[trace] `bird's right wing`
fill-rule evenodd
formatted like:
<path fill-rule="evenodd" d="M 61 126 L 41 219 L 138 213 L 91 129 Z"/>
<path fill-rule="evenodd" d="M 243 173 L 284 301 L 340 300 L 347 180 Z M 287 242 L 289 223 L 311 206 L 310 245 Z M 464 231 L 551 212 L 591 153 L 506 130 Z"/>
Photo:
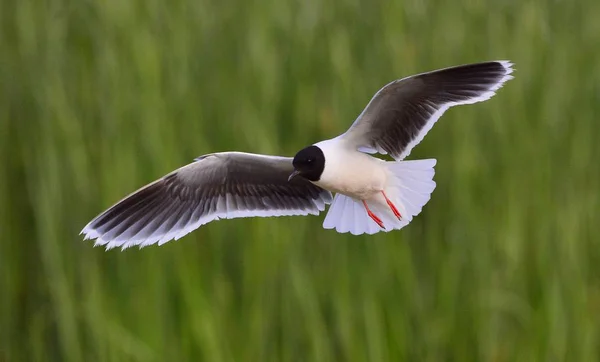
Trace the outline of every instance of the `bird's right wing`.
<path fill-rule="evenodd" d="M 197 161 L 181 168 L 142 188 L 128 196 L 92 220 L 82 231 L 86 239 L 96 239 L 96 245 L 106 245 L 107 249 L 117 247 L 144 246 L 156 243 L 160 245 L 170 240 L 180 238 L 204 224 L 217 219 L 227 219 L 243 217 L 258 217 L 318 214 L 332 199 L 331 193 L 299 177 L 288 181 L 288 177 L 294 170 L 291 158 L 234 152 L 223 152 L 199 157 Z"/>

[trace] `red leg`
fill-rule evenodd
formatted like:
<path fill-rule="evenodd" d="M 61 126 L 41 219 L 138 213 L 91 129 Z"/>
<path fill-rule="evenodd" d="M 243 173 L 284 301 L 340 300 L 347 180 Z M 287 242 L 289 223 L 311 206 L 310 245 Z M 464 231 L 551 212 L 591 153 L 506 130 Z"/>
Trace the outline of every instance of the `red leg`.
<path fill-rule="evenodd" d="M 364 206 L 366 210 L 369 217 L 374 221 L 382 228 L 384 228 L 384 225 L 381 219 L 371 212 L 365 200 L 362 200 Z"/>
<path fill-rule="evenodd" d="M 381 191 L 388 205 L 391 209 L 395 216 L 396 216 L 400 221 L 402 217 L 400 213 L 393 203 L 389 200 L 384 191 Z"/>

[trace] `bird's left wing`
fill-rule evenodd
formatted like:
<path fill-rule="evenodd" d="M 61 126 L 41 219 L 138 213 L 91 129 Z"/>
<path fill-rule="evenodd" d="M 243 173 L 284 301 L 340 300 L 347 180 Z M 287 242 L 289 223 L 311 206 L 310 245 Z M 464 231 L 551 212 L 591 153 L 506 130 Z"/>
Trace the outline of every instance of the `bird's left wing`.
<path fill-rule="evenodd" d="M 412 76 L 391 82 L 378 91 L 347 132 L 339 137 L 363 152 L 389 154 L 398 161 L 408 156 L 413 147 L 419 143 L 447 109 L 453 106 L 476 103 L 490 99 L 504 83 L 512 78 L 512 63 L 505 61 L 489 61 L 491 62 L 478 63 L 452 67 Z"/>

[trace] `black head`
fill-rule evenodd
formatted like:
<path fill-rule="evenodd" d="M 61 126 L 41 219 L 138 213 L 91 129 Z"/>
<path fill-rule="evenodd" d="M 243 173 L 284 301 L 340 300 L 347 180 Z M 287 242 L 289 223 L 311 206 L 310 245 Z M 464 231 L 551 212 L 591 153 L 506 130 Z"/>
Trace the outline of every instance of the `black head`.
<path fill-rule="evenodd" d="M 312 145 L 301 150 L 294 156 L 293 163 L 295 170 L 290 176 L 290 180 L 297 175 L 314 182 L 319 180 L 323 172 L 325 164 L 325 157 L 322 151 L 319 147 Z"/>

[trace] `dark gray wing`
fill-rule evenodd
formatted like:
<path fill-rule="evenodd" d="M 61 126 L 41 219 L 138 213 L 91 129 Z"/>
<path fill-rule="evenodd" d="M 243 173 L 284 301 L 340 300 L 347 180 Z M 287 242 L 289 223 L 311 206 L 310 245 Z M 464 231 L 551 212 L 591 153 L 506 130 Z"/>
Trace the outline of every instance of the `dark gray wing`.
<path fill-rule="evenodd" d="M 448 68 L 404 78 L 390 83 L 377 92 L 347 132 L 341 136 L 363 152 L 389 154 L 398 161 L 409 155 L 411 149 L 419 143 L 447 109 L 453 106 L 480 102 L 491 98 L 504 83 L 512 78 L 512 63 L 505 61 L 491 61 Z"/>
<path fill-rule="evenodd" d="M 214 220 L 258 216 L 317 215 L 333 199 L 330 193 L 302 178 L 298 177 L 288 181 L 288 177 L 293 171 L 292 158 L 260 155 L 234 152 L 208 154 L 199 158 L 194 162 L 175 171 L 131 194 L 91 221 L 82 231 L 86 239 L 97 239 L 96 245 L 106 245 L 107 249 L 118 247 L 126 248 L 135 245 L 145 246 L 156 243 L 160 245 L 172 239 L 178 239 L 202 225 Z"/>

